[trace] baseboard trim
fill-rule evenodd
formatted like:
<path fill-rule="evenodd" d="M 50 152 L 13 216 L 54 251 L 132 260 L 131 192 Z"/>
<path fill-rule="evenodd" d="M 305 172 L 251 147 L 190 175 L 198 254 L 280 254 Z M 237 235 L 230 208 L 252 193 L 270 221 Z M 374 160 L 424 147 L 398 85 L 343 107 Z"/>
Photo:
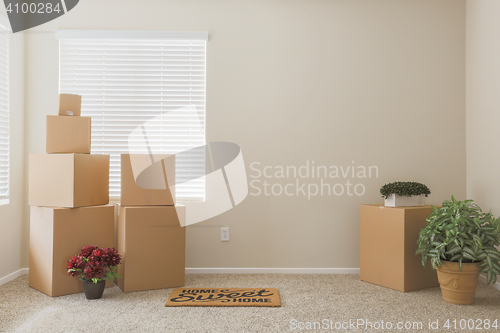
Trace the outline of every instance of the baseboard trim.
<path fill-rule="evenodd" d="M 487 280 L 485 275 L 481 274 L 480 273 L 479 280 L 479 281 L 485 284 L 487 283 Z M 500 282 L 497 282 L 494 284 L 490 286 L 495 289 L 500 290 Z"/>
<path fill-rule="evenodd" d="M 359 274 L 360 268 L 186 268 L 186 273 L 189 274 Z"/>
<path fill-rule="evenodd" d="M 5 284 L 17 278 L 22 275 L 30 273 L 29 272 L 29 268 L 22 268 L 2 278 L 0 278 L 0 286 Z"/>
<path fill-rule="evenodd" d="M 186 274 L 359 274 L 360 270 L 359 268 L 186 268 Z M 29 268 L 22 268 L 0 279 L 0 286 L 5 284 L 13 280 L 22 275 L 29 274 Z M 495 289 L 500 290 L 500 281 L 490 286 Z M 486 284 L 486 278 L 482 273 L 479 278 L 480 282 Z"/>

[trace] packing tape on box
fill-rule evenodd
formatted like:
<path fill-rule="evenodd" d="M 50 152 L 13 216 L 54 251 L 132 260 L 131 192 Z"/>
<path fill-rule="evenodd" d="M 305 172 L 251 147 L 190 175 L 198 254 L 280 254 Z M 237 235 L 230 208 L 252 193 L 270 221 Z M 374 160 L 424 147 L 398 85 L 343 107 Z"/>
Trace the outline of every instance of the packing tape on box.
<path fill-rule="evenodd" d="M 184 112 L 183 117 L 188 113 L 196 115 L 196 108 L 183 108 L 154 118 L 133 130 L 129 136 L 129 148 L 132 170 L 136 184 L 140 187 L 148 189 L 169 189 L 173 191 L 175 186 L 183 184 L 200 186 L 204 183 L 205 193 L 205 201 L 186 201 L 181 204 L 185 206 L 185 218 L 180 219 L 184 212 L 178 211 L 178 215 L 182 226 L 191 225 L 219 215 L 231 209 L 243 201 L 248 194 L 248 186 L 245 166 L 241 149 L 237 144 L 226 142 L 213 142 L 186 150 L 175 152 L 175 154 L 156 154 L 156 148 L 150 145 L 148 138 L 153 137 L 153 131 L 157 131 L 161 123 L 163 128 L 167 128 L 173 120 L 179 119 L 180 113 Z M 175 177 L 170 177 L 166 166 L 174 164 L 173 159 L 184 169 Z"/>

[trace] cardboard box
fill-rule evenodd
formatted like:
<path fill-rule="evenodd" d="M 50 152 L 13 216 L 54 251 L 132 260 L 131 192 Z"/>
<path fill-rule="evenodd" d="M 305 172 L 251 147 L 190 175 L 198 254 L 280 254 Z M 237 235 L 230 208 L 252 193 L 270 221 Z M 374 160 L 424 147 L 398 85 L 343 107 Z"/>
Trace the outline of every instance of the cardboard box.
<path fill-rule="evenodd" d="M 360 276 L 361 280 L 404 292 L 439 286 L 436 272 L 432 270 L 431 265 L 421 266 L 421 255 L 415 255 L 420 230 L 428 224 L 426 220 L 432 211 L 432 206 L 414 207 L 386 207 L 382 205 L 361 205 L 360 246 Z"/>
<path fill-rule="evenodd" d="M 104 248 L 114 246 L 113 209 L 111 205 L 77 208 L 63 208 L 31 207 L 30 230 L 29 277 L 29 286 L 38 290 L 50 296 L 58 296 L 81 292 L 83 291 L 82 282 L 78 279 L 67 275 L 66 266 L 71 257 L 79 253 L 83 247 L 92 245 Z M 113 285 L 109 281 L 108 286 Z"/>
<path fill-rule="evenodd" d="M 118 221 L 118 251 L 123 257 L 122 263 L 118 268 L 118 272 L 123 277 L 118 279 L 117 285 L 125 292 L 167 288 L 184 286 L 185 282 L 185 228 L 180 226 L 179 218 L 185 218 L 184 206 L 142 206 L 126 207 L 120 206 Z"/>
<path fill-rule="evenodd" d="M 144 206 L 175 205 L 175 155 L 152 155 L 154 160 L 152 162 L 150 155 L 140 154 L 121 154 L 121 197 L 120 201 L 122 206 Z M 134 172 L 142 171 L 138 177 L 134 176 Z"/>
<path fill-rule="evenodd" d="M 29 205 L 34 206 L 65 207 L 79 207 L 109 204 L 109 155 L 79 154 L 30 154 L 29 171 Z"/>
<path fill-rule="evenodd" d="M 80 116 L 81 112 L 81 99 L 82 99 L 80 95 L 72 94 L 60 94 L 59 97 L 59 115 L 64 116 Z"/>
<path fill-rule="evenodd" d="M 91 117 L 76 117 L 54 116 L 47 116 L 46 147 L 46 153 L 84 153 L 89 154 L 91 150 Z"/>
<path fill-rule="evenodd" d="M 118 220 L 120 208 L 121 207 L 119 203 L 113 203 L 114 213 L 114 246 L 117 250 L 118 248 Z"/>

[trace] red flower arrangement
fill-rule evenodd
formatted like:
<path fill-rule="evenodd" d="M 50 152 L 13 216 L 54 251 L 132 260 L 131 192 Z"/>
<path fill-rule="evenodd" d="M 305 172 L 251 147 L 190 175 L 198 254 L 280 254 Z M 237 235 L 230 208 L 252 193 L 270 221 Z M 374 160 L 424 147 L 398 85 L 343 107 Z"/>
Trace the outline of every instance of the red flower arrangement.
<path fill-rule="evenodd" d="M 110 279 L 112 282 L 114 278 L 120 278 L 121 276 L 116 272 L 117 268 L 116 266 L 120 264 L 121 260 L 121 255 L 119 255 L 115 248 L 100 248 L 93 246 L 86 246 L 88 247 L 83 247 L 81 253 L 72 257 L 68 262 L 68 263 L 66 268 L 69 276 L 78 277 L 84 282 L 91 281 L 95 283 L 103 280 Z"/>

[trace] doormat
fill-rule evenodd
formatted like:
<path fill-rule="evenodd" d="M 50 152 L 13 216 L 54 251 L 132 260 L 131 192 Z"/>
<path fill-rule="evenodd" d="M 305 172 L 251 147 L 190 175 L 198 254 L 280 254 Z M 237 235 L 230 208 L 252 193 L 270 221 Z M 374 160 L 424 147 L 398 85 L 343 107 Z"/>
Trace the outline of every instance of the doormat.
<path fill-rule="evenodd" d="M 264 307 L 281 307 L 278 290 L 273 288 L 185 288 L 175 288 L 165 305 L 166 307 L 187 306 L 214 306 L 231 307 L 238 306 L 251 307 L 255 306 Z"/>

